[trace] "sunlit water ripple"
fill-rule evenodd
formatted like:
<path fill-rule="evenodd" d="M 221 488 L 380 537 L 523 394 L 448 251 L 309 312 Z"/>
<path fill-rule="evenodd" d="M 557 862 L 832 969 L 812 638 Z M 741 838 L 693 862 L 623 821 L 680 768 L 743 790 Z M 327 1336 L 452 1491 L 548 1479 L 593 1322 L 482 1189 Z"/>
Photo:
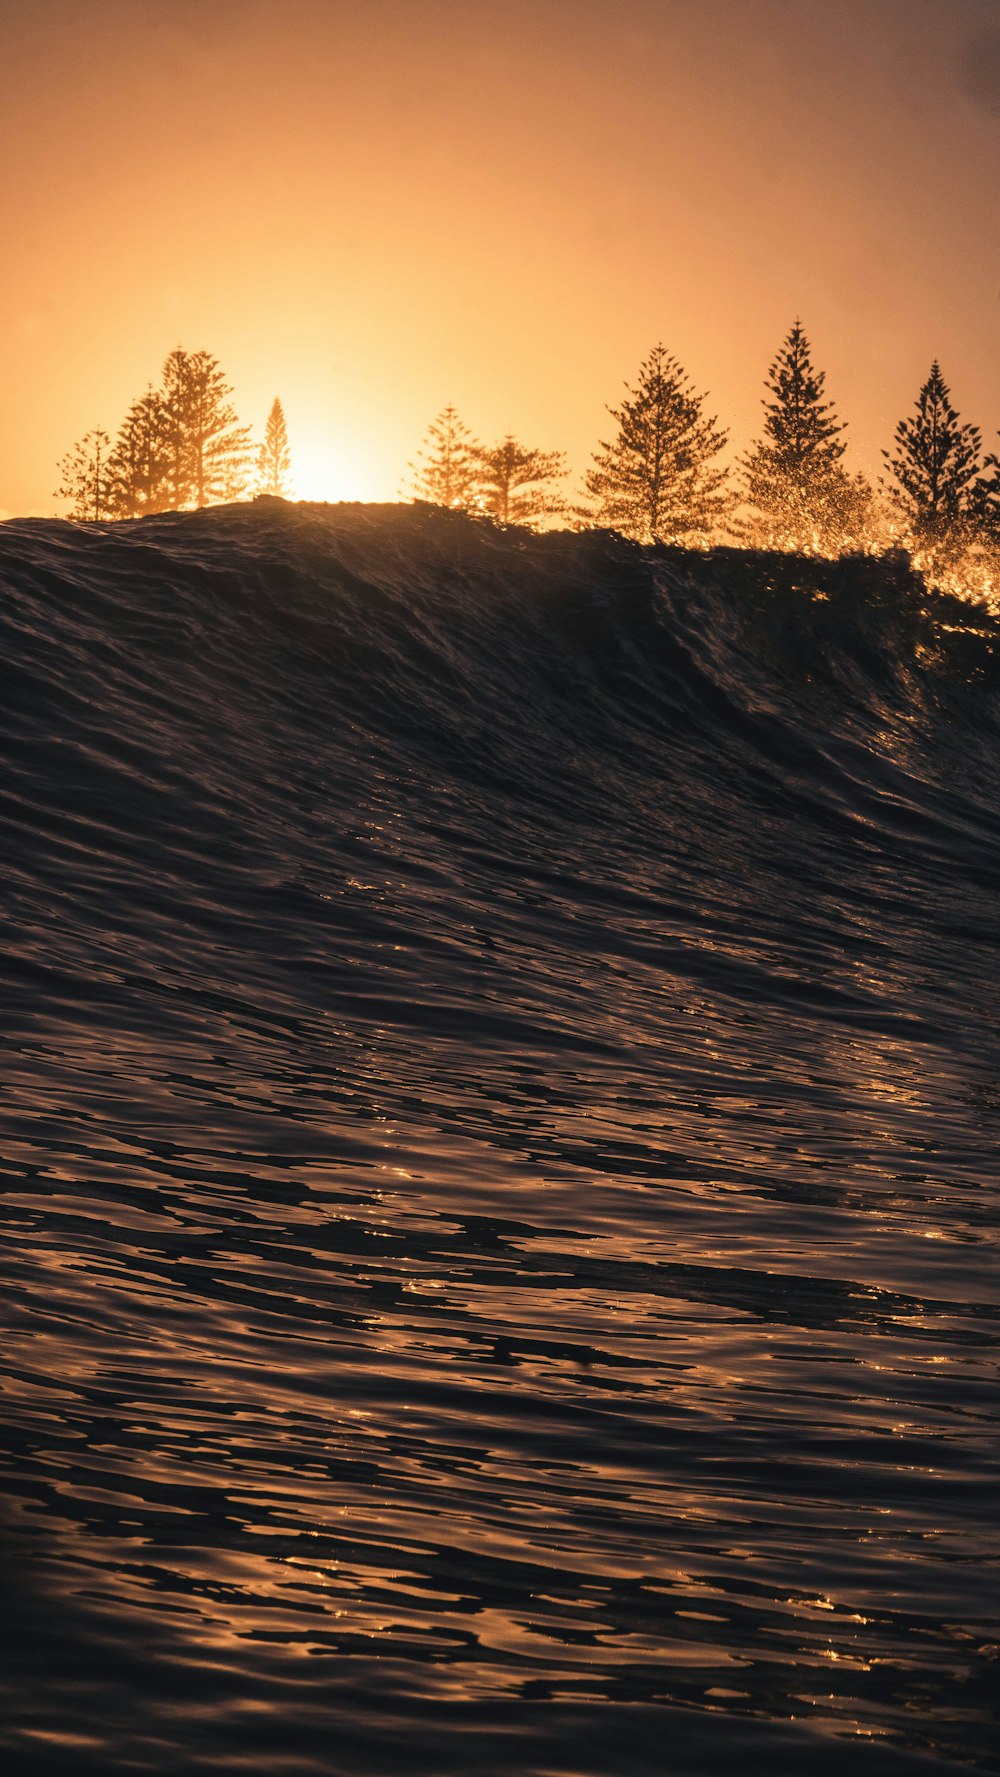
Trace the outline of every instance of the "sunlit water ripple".
<path fill-rule="evenodd" d="M 1000 762 L 995 628 L 925 596 L 903 566 L 643 552 L 601 535 L 529 539 L 429 509 L 258 506 L 110 527 L 0 526 L 4 1072 L 3 1214 L 5 1583 L 2 1747 L 14 1772 L 533 1774 L 549 1777 L 743 1771 L 900 1773 L 988 1767 L 995 1752 L 997 1217 Z"/>

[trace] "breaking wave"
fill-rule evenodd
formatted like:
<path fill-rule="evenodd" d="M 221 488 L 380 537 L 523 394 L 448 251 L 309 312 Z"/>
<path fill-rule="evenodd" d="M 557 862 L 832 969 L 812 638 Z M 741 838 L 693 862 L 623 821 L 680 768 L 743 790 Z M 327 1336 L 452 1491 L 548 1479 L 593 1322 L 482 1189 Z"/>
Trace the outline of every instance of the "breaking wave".
<path fill-rule="evenodd" d="M 995 1420 L 1000 820 L 1000 624 L 981 609 L 927 590 L 903 557 L 841 560 L 642 549 L 606 533 L 528 535 L 426 507 L 290 507 L 264 502 L 107 527 L 24 520 L 0 526 L 0 838 L 4 859 L 3 1446 L 7 1595 L 1 1741 L 22 1771 L 539 1773 L 582 1777 L 688 1771 L 841 1772 L 845 1753 L 875 1774 L 988 1766 L 996 1641 Z"/>

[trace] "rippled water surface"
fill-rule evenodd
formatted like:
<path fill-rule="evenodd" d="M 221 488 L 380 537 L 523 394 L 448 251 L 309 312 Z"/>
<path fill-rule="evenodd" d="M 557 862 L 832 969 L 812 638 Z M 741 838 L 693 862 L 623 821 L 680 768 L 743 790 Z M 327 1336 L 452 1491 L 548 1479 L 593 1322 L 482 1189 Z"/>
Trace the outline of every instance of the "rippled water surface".
<path fill-rule="evenodd" d="M 2 1208 L 4 1572 L 1 1746 L 14 1773 L 606 1774 L 986 1770 L 997 1751 L 996 1239 L 1000 1121 L 1000 746 L 994 628 L 924 594 L 902 565 L 650 554 L 601 536 L 527 538 L 421 508 L 289 508 L 264 504 L 104 528 L 28 522 L 0 526 L 0 841 L 4 887 Z"/>

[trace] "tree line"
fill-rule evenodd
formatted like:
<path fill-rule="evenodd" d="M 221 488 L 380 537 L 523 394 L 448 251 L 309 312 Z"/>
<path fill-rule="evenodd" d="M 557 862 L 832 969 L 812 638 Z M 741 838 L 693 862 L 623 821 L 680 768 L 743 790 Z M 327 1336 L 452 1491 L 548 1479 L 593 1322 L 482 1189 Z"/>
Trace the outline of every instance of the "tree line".
<path fill-rule="evenodd" d="M 69 502 L 72 518 L 95 521 L 140 517 L 162 511 L 211 505 L 244 498 L 251 493 L 288 494 L 291 464 L 286 425 L 280 399 L 274 398 L 261 444 L 255 448 L 250 427 L 240 423 L 230 399 L 232 392 L 216 359 L 205 351 L 176 350 L 167 355 L 158 389 L 151 386 L 131 404 L 114 439 L 101 427 L 94 428 L 60 461 L 56 498 Z"/>
<path fill-rule="evenodd" d="M 911 412 L 897 424 L 877 485 L 846 466 L 845 426 L 825 392 L 825 373 L 815 368 L 805 330 L 797 319 L 766 373 L 761 434 L 733 467 L 719 460 L 730 439 L 676 358 L 661 343 L 653 347 L 617 406 L 608 409 L 614 428 L 597 446 L 576 499 L 568 494 L 565 453 L 526 446 L 509 433 L 491 447 L 476 439 L 450 404 L 435 418 L 411 467 L 408 490 L 415 498 L 533 528 L 555 521 L 577 528 L 608 527 L 640 542 L 702 547 L 733 538 L 755 548 L 834 554 L 901 541 L 938 567 L 977 547 L 994 554 L 1000 546 L 1000 457 L 984 454 L 980 430 L 960 418 L 936 360 Z M 281 402 L 276 397 L 259 447 L 236 415 L 224 374 L 211 354 L 177 349 L 165 361 L 160 385 L 133 401 L 114 439 L 97 427 L 62 460 L 57 498 L 69 501 L 72 516 L 83 519 L 129 518 L 265 493 L 288 497 L 291 455 Z"/>
<path fill-rule="evenodd" d="M 412 469 L 411 490 L 420 498 L 531 526 L 558 516 L 577 526 L 609 527 L 640 542 L 702 547 L 730 537 L 756 548 L 834 554 L 900 541 L 939 567 L 979 544 L 989 551 L 1000 547 L 1000 458 L 984 455 L 980 430 L 960 419 L 937 361 L 917 396 L 914 413 L 897 424 L 877 485 L 845 466 L 845 426 L 825 392 L 825 372 L 815 369 L 806 333 L 797 319 L 766 373 L 762 434 L 732 467 L 719 460 L 729 438 L 680 364 L 660 343 L 651 350 L 618 407 L 609 407 L 613 434 L 598 444 L 575 504 L 564 494 L 565 457 L 525 447 L 513 438 L 484 450 L 449 405 L 432 424 Z"/>

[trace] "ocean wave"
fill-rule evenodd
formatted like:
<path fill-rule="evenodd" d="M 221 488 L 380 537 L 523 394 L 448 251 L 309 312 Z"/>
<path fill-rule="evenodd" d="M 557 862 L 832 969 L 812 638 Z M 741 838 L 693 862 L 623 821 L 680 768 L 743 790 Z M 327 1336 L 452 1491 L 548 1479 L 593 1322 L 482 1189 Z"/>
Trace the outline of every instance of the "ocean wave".
<path fill-rule="evenodd" d="M 0 527 L 0 830 L 4 862 L 5 1147 L 2 1168 L 6 1529 L 13 1600 L 0 1742 L 22 1770 L 258 1771 L 263 1756 L 299 1773 L 386 1770 L 659 1771 L 665 1734 L 695 1770 L 720 1773 L 747 1746 L 773 1771 L 838 1770 L 845 1755 L 879 1773 L 988 1766 L 996 1305 L 1000 787 L 996 617 L 925 587 L 903 558 L 839 560 L 640 548 L 608 533 L 530 535 L 428 507 L 312 507 L 266 502 L 106 526 L 20 520 Z"/>

